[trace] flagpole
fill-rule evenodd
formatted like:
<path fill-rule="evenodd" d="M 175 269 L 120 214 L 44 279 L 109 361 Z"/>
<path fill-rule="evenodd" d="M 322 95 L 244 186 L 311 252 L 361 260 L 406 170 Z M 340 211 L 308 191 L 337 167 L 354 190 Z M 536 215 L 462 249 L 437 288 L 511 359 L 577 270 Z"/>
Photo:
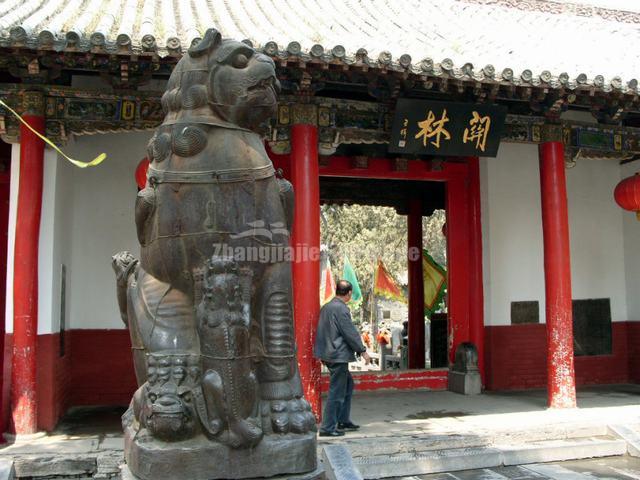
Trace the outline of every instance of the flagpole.
<path fill-rule="evenodd" d="M 373 262 L 373 277 L 371 285 L 370 304 L 370 318 L 372 341 L 372 346 L 377 345 L 376 339 L 378 331 L 377 317 L 377 313 L 375 307 L 375 284 L 377 269 L 377 265 L 375 259 Z M 378 263 L 380 260 L 378 257 Z"/>

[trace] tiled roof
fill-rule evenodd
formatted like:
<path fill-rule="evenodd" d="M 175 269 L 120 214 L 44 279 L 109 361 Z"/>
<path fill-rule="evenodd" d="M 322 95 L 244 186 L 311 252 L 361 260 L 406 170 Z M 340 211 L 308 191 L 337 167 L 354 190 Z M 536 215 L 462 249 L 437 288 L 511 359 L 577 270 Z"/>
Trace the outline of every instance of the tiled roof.
<path fill-rule="evenodd" d="M 0 46 L 79 51 L 87 50 L 120 53 L 155 52 L 161 56 L 177 54 L 184 50 L 209 27 L 214 26 L 226 37 L 247 39 L 273 56 L 297 56 L 334 62 L 368 62 L 373 66 L 409 70 L 418 73 L 537 85 L 544 83 L 551 87 L 591 85 L 603 90 L 637 90 L 640 62 L 636 47 L 640 42 L 640 13 L 604 9 L 593 5 L 538 0 L 166 0 L 4 0 L 0 5 Z"/>

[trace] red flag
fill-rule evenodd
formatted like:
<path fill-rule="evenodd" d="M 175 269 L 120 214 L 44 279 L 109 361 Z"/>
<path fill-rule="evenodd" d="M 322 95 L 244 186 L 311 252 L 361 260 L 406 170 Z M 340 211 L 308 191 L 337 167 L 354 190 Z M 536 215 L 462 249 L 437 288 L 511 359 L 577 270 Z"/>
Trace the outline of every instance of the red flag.
<path fill-rule="evenodd" d="M 320 297 L 320 304 L 323 305 L 332 299 L 335 295 L 336 284 L 332 273 L 330 261 L 327 259 L 325 266 L 321 274 Z"/>
<path fill-rule="evenodd" d="M 407 303 L 407 299 L 391 274 L 387 270 L 381 260 L 378 260 L 378 264 L 376 270 L 374 278 L 374 294 L 382 296 L 389 299 Z"/>

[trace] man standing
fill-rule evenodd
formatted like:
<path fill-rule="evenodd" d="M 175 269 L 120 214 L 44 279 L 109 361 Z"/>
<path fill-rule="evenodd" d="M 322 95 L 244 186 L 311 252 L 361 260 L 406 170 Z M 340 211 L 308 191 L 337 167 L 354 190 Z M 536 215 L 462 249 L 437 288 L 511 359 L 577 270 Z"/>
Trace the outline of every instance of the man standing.
<path fill-rule="evenodd" d="M 349 362 L 355 361 L 355 354 L 361 354 L 367 364 L 370 358 L 357 330 L 353 324 L 347 303 L 351 299 L 352 291 L 352 284 L 345 280 L 339 280 L 336 286 L 336 296 L 321 308 L 314 353 L 315 357 L 321 360 L 326 366 L 330 373 L 330 387 L 319 435 L 335 437 L 344 435 L 344 430 L 356 430 L 360 427 L 354 424 L 350 418 L 351 401 L 354 383 L 348 368 Z"/>

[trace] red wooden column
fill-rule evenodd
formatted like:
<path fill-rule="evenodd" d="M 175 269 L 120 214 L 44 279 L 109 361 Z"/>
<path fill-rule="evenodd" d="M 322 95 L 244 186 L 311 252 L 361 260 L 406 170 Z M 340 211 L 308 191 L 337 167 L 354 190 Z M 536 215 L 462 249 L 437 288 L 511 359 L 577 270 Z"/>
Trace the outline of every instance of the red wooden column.
<path fill-rule="evenodd" d="M 470 254 L 470 302 L 469 339 L 476 346 L 478 353 L 478 366 L 484 385 L 484 309 L 483 286 L 483 261 L 482 238 L 481 205 L 480 190 L 479 157 L 469 157 L 467 160 L 469 168 L 469 200 L 470 206 L 469 210 L 470 220 L 469 250 Z"/>
<path fill-rule="evenodd" d="M 467 173 L 463 175 L 456 176 L 447 181 L 446 195 L 447 227 L 448 291 L 447 295 L 448 315 L 448 338 L 449 360 L 452 365 L 455 360 L 455 352 L 459 344 L 470 340 L 470 316 L 471 290 L 470 273 L 472 269 L 471 258 L 469 248 L 470 226 L 469 215 L 469 189 Z"/>
<path fill-rule="evenodd" d="M 17 435 L 34 434 L 37 430 L 36 361 L 38 298 L 38 249 L 43 183 L 44 142 L 25 127 L 21 125 L 19 187 L 17 205 L 14 259 L 13 296 L 13 341 L 11 387 L 11 407 L 13 424 Z M 40 93 L 26 93 L 24 119 L 37 131 L 44 132 L 43 98 Z"/>
<path fill-rule="evenodd" d="M 547 345 L 548 405 L 552 408 L 575 408 L 576 404 L 573 340 L 569 231 L 563 143 L 561 141 L 546 141 L 539 146 L 544 251 Z"/>
<path fill-rule="evenodd" d="M 319 300 L 320 276 L 319 253 L 320 237 L 318 134 L 316 125 L 296 124 L 291 127 L 291 180 L 294 188 L 295 202 L 292 238 L 292 245 L 295 249 L 295 259 L 292 266 L 293 278 L 293 293 L 295 328 L 298 361 L 305 397 L 310 403 L 315 414 L 319 416 L 321 408 L 320 392 L 320 363 L 312 357 L 320 305 Z"/>
<path fill-rule="evenodd" d="M 422 265 L 422 201 L 418 198 L 409 199 L 407 222 L 408 234 L 408 282 L 409 298 L 408 321 L 408 368 L 413 369 L 425 369 L 425 332 L 424 309 L 424 291 Z"/>

